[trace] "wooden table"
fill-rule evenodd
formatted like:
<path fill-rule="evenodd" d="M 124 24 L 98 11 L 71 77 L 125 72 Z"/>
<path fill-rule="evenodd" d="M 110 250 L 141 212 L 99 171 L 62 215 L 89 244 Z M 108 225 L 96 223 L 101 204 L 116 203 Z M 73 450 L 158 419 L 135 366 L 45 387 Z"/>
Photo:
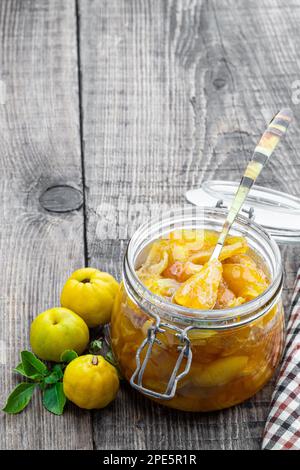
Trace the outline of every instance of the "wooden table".
<path fill-rule="evenodd" d="M 17 364 L 19 351 L 29 346 L 29 325 L 37 313 L 58 304 L 61 286 L 72 271 L 85 265 L 107 270 L 120 277 L 121 261 L 128 238 L 153 208 L 166 209 L 183 203 L 185 191 L 207 179 L 238 180 L 265 124 L 282 105 L 292 106 L 299 124 L 300 114 L 295 86 L 300 78 L 298 55 L 300 47 L 300 6 L 296 1 L 262 0 L 247 2 L 240 0 L 97 0 L 2 0 L 0 4 L 0 53 L 1 259 L 0 283 L 1 289 L 1 404 L 18 380 L 11 368 Z M 142 397 L 125 384 L 113 405 L 100 412 L 84 412 L 70 405 L 62 418 L 52 415 L 43 409 L 38 395 L 26 411 L 17 416 L 1 415 L 1 449 L 258 449 L 274 384 L 270 384 L 250 401 L 225 411 L 205 414 L 187 414 L 162 408 Z M 297 150 L 300 143 L 299 125 L 294 124 L 286 140 L 260 178 L 260 184 L 298 194 L 300 173 Z M 283 247 L 283 255 L 286 273 L 285 302 L 288 306 L 299 259 L 299 248 Z"/>

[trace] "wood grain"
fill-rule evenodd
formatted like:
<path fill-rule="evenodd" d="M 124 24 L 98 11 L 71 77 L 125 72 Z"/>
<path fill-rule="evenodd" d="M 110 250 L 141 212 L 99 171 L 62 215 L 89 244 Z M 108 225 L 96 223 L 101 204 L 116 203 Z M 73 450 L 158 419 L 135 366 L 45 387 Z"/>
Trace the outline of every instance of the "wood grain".
<path fill-rule="evenodd" d="M 6 85 L 6 101 L 0 107 L 0 196 L 2 201 L 0 250 L 2 268 L 0 272 L 1 298 L 0 338 L 3 349 L 1 368 L 1 406 L 5 401 L 7 395 L 19 380 L 12 372 L 12 368 L 19 362 L 19 351 L 28 347 L 29 324 L 40 311 L 59 304 L 59 296 L 63 283 L 71 271 L 84 265 L 83 226 L 83 214 L 81 210 L 58 214 L 42 207 L 39 200 L 49 186 L 69 185 L 78 190 L 82 189 L 81 157 L 80 150 L 75 6 L 72 0 L 62 2 L 58 0 L 14 1 L 7 0 L 0 3 L 0 67 L 1 79 Z M 42 408 L 40 397 L 36 396 L 26 411 L 14 417 L 1 412 L 0 448 L 5 449 L 92 449 L 92 437 L 90 415 L 70 406 L 63 417 L 54 416 Z M 56 197 L 55 209 L 59 209 L 59 202 Z M 63 209 L 67 200 L 60 200 Z"/>
<path fill-rule="evenodd" d="M 136 227 L 152 213 L 183 203 L 185 190 L 198 186 L 205 179 L 239 179 L 261 132 L 274 113 L 283 105 L 292 106 L 298 121 L 300 112 L 291 102 L 293 81 L 300 77 L 297 55 L 300 45 L 298 31 L 300 9 L 293 3 L 270 0 L 247 2 L 230 0 L 218 1 L 185 0 L 129 1 L 108 0 L 84 2 L 79 3 L 82 108 L 86 194 L 88 258 L 91 265 L 119 274 L 126 241 Z M 168 410 L 153 404 L 125 386 L 116 402 L 109 408 L 93 414 L 94 441 L 96 448 L 115 449 L 248 449 L 259 448 L 273 385 L 269 385 L 245 404 L 221 412 L 205 414 L 187 414 Z M 259 183 L 298 194 L 300 170 L 296 152 L 300 137 L 295 125 L 272 161 L 259 179 Z M 287 277 L 285 300 L 288 301 L 299 259 L 299 249 L 284 247 L 283 252 Z"/>

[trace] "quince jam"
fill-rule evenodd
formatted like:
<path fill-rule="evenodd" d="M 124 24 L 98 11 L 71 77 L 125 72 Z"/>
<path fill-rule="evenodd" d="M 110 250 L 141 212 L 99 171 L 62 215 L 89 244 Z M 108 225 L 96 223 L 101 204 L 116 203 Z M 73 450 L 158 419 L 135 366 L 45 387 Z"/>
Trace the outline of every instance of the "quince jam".
<path fill-rule="evenodd" d="M 265 292 L 272 281 L 261 256 L 249 248 L 246 239 L 240 236 L 228 236 L 218 260 L 209 261 L 217 241 L 219 233 L 209 230 L 181 230 L 172 232 L 148 246 L 136 271 L 138 278 L 149 291 L 169 304 L 170 311 L 174 305 L 191 309 L 195 318 L 200 310 L 213 311 L 232 309 L 252 301 Z M 220 329 L 212 327 L 192 329 L 188 335 L 190 340 L 193 357 L 189 373 L 178 382 L 176 396 L 170 400 L 156 400 L 167 406 L 188 411 L 207 411 L 225 408 L 243 401 L 257 392 L 270 378 L 279 362 L 283 347 L 284 331 L 284 315 L 280 299 L 262 315 L 239 326 L 232 326 Z M 136 368 L 136 351 L 146 337 L 148 329 L 155 323 L 154 319 L 138 306 L 127 294 L 122 284 L 114 306 L 111 326 L 112 346 L 124 375 L 129 381 Z M 155 343 L 143 376 L 143 386 L 156 392 L 164 393 L 178 357 L 179 341 L 172 330 L 166 327 L 164 332 L 156 334 L 160 343 Z M 146 351 L 142 351 L 141 360 L 144 359 Z"/>
<path fill-rule="evenodd" d="M 170 233 L 167 238 L 155 241 L 152 245 L 145 261 L 137 272 L 146 287 L 155 294 L 179 305 L 186 307 L 205 310 L 231 308 L 252 300 L 264 292 L 269 285 L 269 281 L 266 274 L 263 270 L 262 265 L 249 254 L 246 239 L 241 237 L 228 236 L 218 260 L 210 261 L 210 257 L 217 242 L 218 233 L 211 231 L 197 231 L 183 230 Z"/>

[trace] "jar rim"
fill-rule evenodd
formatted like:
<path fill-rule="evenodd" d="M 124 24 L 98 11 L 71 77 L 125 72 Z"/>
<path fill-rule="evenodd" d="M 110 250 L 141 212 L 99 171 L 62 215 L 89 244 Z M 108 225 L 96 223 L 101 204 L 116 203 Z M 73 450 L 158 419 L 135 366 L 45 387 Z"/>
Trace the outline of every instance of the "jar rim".
<path fill-rule="evenodd" d="M 274 298 L 281 291 L 283 276 L 280 249 L 267 231 L 253 221 L 242 215 L 237 216 L 232 228 L 238 229 L 242 227 L 269 247 L 274 257 L 274 270 L 271 283 L 264 292 L 254 299 L 241 305 L 227 309 L 209 310 L 192 309 L 175 304 L 153 293 L 145 286 L 136 273 L 135 266 L 136 257 L 142 250 L 134 254 L 135 245 L 149 228 L 158 227 L 166 220 L 174 220 L 178 218 L 183 221 L 195 216 L 200 211 L 203 218 L 203 213 L 212 214 L 225 219 L 227 215 L 227 210 L 217 208 L 192 206 L 184 209 L 177 209 L 164 212 L 158 217 L 151 219 L 151 224 L 147 222 L 143 224 L 135 231 L 128 244 L 124 260 L 123 278 L 125 288 L 130 284 L 134 288 L 129 288 L 129 295 L 136 299 L 135 292 L 139 297 L 138 302 L 139 306 L 152 316 L 170 320 L 176 323 L 197 326 L 201 323 L 201 328 L 221 328 L 230 323 L 236 326 L 250 321 L 262 315 L 271 308 L 270 303 L 274 304 Z M 160 237 L 156 236 L 152 241 Z M 177 229 L 176 225 L 173 230 Z"/>

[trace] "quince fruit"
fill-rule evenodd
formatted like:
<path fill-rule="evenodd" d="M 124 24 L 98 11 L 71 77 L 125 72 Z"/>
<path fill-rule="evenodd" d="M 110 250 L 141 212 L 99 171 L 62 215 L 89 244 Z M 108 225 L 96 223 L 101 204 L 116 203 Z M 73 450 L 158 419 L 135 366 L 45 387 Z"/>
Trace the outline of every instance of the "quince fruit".
<path fill-rule="evenodd" d="M 80 356 L 69 363 L 64 372 L 63 385 L 64 392 L 67 398 L 81 408 L 88 409 L 98 409 L 103 408 L 115 399 L 117 393 L 119 388 L 119 380 L 116 368 L 113 366 L 101 356 L 95 356 L 89 355 Z"/>
<path fill-rule="evenodd" d="M 89 342 L 89 331 L 87 326 L 80 316 L 68 309 L 59 307 L 55 307 L 44 312 L 38 315 L 31 324 L 30 335 L 30 341 L 33 352 L 42 359 L 49 361 L 60 362 L 62 353 L 66 350 L 73 350 L 80 354 L 86 349 Z"/>
<path fill-rule="evenodd" d="M 86 323 L 90 327 L 95 327 L 101 324 L 109 323 L 115 297 L 119 288 L 119 285 L 112 275 L 93 268 L 83 268 L 74 272 L 68 279 L 63 288 L 61 295 L 61 305 L 72 310 L 80 316 Z"/>

